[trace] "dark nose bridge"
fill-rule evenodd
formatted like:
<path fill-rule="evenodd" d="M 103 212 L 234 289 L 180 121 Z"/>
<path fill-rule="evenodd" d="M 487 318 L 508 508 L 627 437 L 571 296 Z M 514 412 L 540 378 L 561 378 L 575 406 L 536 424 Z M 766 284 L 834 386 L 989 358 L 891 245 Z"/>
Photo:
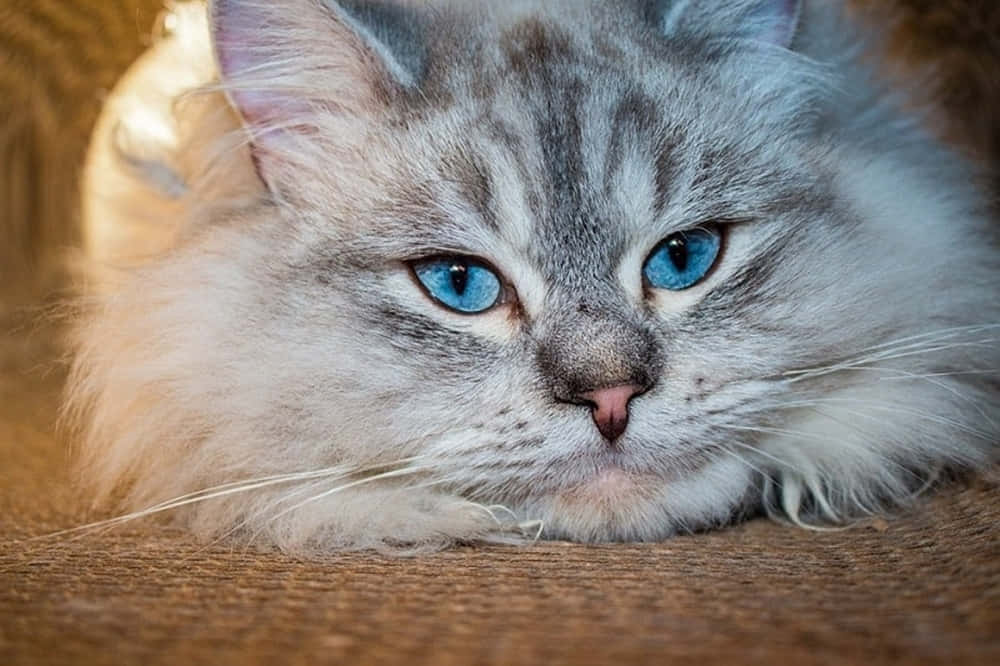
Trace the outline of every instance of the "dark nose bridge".
<path fill-rule="evenodd" d="M 634 385 L 644 390 L 651 385 L 656 375 L 658 367 L 655 340 L 636 318 L 630 318 L 627 314 L 593 306 L 579 306 L 553 319 L 551 326 L 540 342 L 538 350 L 539 367 L 558 399 L 567 402 L 586 403 L 579 397 L 586 393 L 623 385 Z"/>

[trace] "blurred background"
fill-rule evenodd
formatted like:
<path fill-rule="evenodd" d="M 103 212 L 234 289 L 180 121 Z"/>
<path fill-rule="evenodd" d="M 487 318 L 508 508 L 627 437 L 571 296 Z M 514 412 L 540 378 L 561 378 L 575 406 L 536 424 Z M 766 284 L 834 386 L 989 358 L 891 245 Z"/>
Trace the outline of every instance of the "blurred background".
<path fill-rule="evenodd" d="M 89 134 L 105 96 L 130 63 L 150 44 L 163 0 L 0 0 L 0 306 L 29 302 L 60 287 L 65 277 L 61 266 L 67 250 L 78 243 L 77 183 Z M 892 56 L 886 71 L 904 75 L 933 65 L 937 73 L 933 86 L 922 87 L 914 104 L 931 103 L 939 112 L 934 119 L 935 129 L 988 164 L 1000 159 L 1000 1 L 994 0 L 851 0 L 852 9 L 876 26 Z"/>
<path fill-rule="evenodd" d="M 131 62 L 149 45 L 156 20 L 165 0 L 0 0 L 0 303 L 25 303 L 61 285 L 64 251 L 78 242 L 77 184 L 89 134 L 107 94 Z"/>

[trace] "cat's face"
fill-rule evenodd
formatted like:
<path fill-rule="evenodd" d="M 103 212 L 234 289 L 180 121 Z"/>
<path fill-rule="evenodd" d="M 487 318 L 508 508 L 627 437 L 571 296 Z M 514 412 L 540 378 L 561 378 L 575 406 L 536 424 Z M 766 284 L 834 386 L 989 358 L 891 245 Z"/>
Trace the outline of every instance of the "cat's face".
<path fill-rule="evenodd" d="M 813 116 L 823 94 L 821 75 L 807 63 L 771 53 L 782 45 L 670 44 L 640 12 L 577 6 L 559 21 L 552 12 L 490 16 L 486 28 L 456 14 L 468 51 L 446 37 L 419 50 L 422 85 L 398 92 L 375 112 L 360 114 L 365 137 L 353 168 L 340 172 L 335 163 L 287 167 L 275 187 L 295 201 L 282 223 L 310 230 L 295 276 L 284 275 L 266 287 L 306 312 L 270 320 L 277 359 L 291 341 L 337 360 L 304 365 L 290 381 L 338 387 L 311 400 L 308 440 L 329 432 L 338 456 L 426 455 L 450 488 L 483 504 L 501 504 L 545 523 L 550 533 L 599 538 L 658 537 L 684 525 L 725 520 L 751 491 L 767 452 L 753 455 L 763 436 L 796 419 L 779 407 L 794 398 L 785 373 L 853 356 L 889 335 L 910 330 L 934 308 L 927 289 L 900 292 L 896 253 L 909 250 L 892 229 L 865 217 L 835 168 L 835 150 Z M 320 141 L 344 145 L 322 118 L 317 123 Z M 825 395 L 848 387 L 858 379 L 844 376 L 824 387 Z M 795 18 L 776 6 L 773 20 L 782 26 Z M 364 191 L 343 206 L 343 194 Z M 903 262 L 935 260 L 911 254 Z M 343 443 L 336 432 L 357 433 Z"/>
<path fill-rule="evenodd" d="M 228 459 L 229 466 L 284 468 L 416 460 L 428 470 L 427 486 L 487 506 L 500 504 L 523 520 L 543 520 L 546 535 L 585 539 L 657 539 L 678 530 L 724 522 L 787 479 L 784 504 L 795 519 L 808 493 L 819 510 L 908 488 L 913 479 L 892 470 L 919 464 L 933 446 L 915 441 L 926 425 L 888 424 L 886 414 L 952 404 L 946 391 L 904 382 L 873 384 L 871 374 L 823 372 L 839 363 L 874 357 L 889 376 L 953 371 L 969 361 L 969 352 L 875 358 L 895 341 L 981 323 L 969 309 L 996 305 L 953 279 L 956 260 L 971 265 L 980 284 L 996 273 L 992 255 L 962 244 L 967 232 L 941 223 L 942 214 L 968 215 L 969 200 L 949 169 L 933 177 L 898 156 L 878 154 L 854 142 L 829 106 L 836 77 L 788 49 L 798 17 L 798 2 L 736 2 L 712 12 L 687 2 L 517 3 L 504 9 L 318 3 L 301 0 L 279 10 L 249 2 L 215 2 L 214 19 L 224 78 L 256 137 L 257 164 L 274 200 L 229 224 L 209 227 L 182 252 L 177 275 L 200 275 L 209 314 L 197 336 L 206 361 L 204 422 L 221 423 L 250 440 Z M 955 413 L 939 436 L 985 427 L 979 417 Z M 957 203 L 920 188 L 930 181 L 955 190 Z M 247 31 L 268 17 L 275 35 Z M 282 57 L 297 42 L 302 60 Z"/>

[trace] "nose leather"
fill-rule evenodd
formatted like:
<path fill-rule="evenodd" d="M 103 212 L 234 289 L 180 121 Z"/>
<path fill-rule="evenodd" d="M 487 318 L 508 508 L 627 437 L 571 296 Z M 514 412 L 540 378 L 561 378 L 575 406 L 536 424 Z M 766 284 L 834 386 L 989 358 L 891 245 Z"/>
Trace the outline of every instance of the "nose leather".
<path fill-rule="evenodd" d="M 604 438 L 613 443 L 624 433 L 627 428 L 629 418 L 628 407 L 630 400 L 643 391 L 643 387 L 633 384 L 625 384 L 578 394 L 578 398 L 592 405 L 592 417 L 597 428 Z"/>

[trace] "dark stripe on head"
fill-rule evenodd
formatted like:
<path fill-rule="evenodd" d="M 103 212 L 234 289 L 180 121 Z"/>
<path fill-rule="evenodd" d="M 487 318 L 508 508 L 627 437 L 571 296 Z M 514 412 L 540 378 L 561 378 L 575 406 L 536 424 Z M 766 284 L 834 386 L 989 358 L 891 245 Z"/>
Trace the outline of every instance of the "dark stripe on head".
<path fill-rule="evenodd" d="M 530 106 L 525 110 L 531 118 L 541 155 L 543 175 L 524 182 L 542 181 L 548 204 L 545 211 L 535 208 L 545 228 L 541 235 L 565 247 L 571 246 L 571 237 L 583 233 L 589 235 L 596 245 L 601 241 L 594 217 L 587 208 L 586 194 L 588 187 L 584 165 L 583 134 L 580 115 L 588 90 L 578 66 L 579 59 L 568 36 L 534 19 L 517 24 L 504 36 L 502 44 L 511 71 L 525 90 L 523 97 Z"/>
<path fill-rule="evenodd" d="M 585 91 L 581 81 L 573 79 L 551 89 L 546 105 L 540 109 L 536 119 L 543 158 L 548 174 L 552 198 L 552 212 L 557 218 L 570 219 L 583 210 L 583 193 L 585 174 L 579 106 Z"/>
<path fill-rule="evenodd" d="M 524 186 L 529 210 L 534 213 L 540 212 L 542 208 L 542 198 L 539 192 L 538 179 L 532 176 L 532 170 L 526 161 L 528 156 L 524 138 L 504 119 L 494 113 L 486 122 L 487 136 L 499 147 L 506 151 L 516 169 L 519 177 Z"/>
<path fill-rule="evenodd" d="M 676 157 L 679 141 L 675 133 L 665 127 L 659 106 L 653 99 L 642 93 L 631 91 L 624 96 L 615 111 L 609 144 L 605 175 L 605 191 L 609 194 L 614 182 L 614 175 L 622 168 L 628 144 L 647 144 L 649 157 L 654 161 L 655 196 L 654 209 L 657 215 L 662 214 L 669 199 L 678 169 Z"/>
<path fill-rule="evenodd" d="M 678 133 L 679 129 L 675 128 L 662 129 L 657 136 L 658 140 L 657 144 L 654 148 L 655 154 L 655 193 L 654 210 L 658 216 L 663 214 L 675 189 L 676 183 L 681 171 L 680 162 L 677 158 L 679 153 L 683 149 L 681 145 L 681 138 Z"/>
<path fill-rule="evenodd" d="M 585 93 L 585 87 L 572 65 L 573 55 L 570 38 L 534 19 L 517 24 L 504 36 L 502 43 L 509 66 L 528 93 L 525 98 L 532 101 L 531 113 L 548 178 L 552 211 L 556 215 L 580 209 L 583 152 L 579 110 L 581 100 Z"/>
<path fill-rule="evenodd" d="M 539 19 L 528 19 L 517 24 L 505 33 L 501 40 L 501 45 L 509 65 L 515 73 L 521 77 L 529 77 L 536 73 L 539 67 L 547 67 L 559 60 L 565 60 L 570 56 L 572 49 L 568 36 L 546 27 Z"/>
<path fill-rule="evenodd" d="M 492 231 L 497 232 L 500 226 L 497 217 L 495 207 L 495 197 L 491 173 L 480 157 L 465 150 L 454 152 L 449 158 L 444 161 L 441 177 L 456 186 L 461 194 L 481 215 L 483 221 Z"/>

